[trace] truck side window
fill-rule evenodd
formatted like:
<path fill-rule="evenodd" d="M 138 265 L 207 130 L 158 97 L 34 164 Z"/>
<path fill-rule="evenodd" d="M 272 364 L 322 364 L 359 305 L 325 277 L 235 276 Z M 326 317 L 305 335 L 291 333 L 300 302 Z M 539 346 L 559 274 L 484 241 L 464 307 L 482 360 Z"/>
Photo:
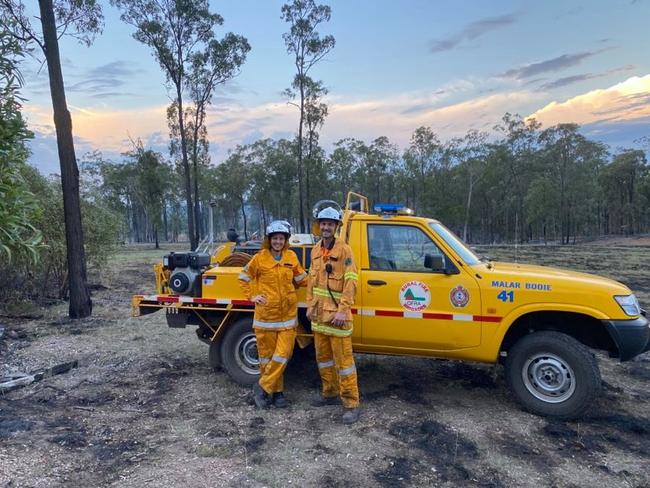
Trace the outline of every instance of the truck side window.
<path fill-rule="evenodd" d="M 417 227 L 406 225 L 369 224 L 368 229 L 368 242 L 370 270 L 431 272 L 424 265 L 424 258 L 425 254 L 442 255 L 441 251 L 427 235 Z"/>

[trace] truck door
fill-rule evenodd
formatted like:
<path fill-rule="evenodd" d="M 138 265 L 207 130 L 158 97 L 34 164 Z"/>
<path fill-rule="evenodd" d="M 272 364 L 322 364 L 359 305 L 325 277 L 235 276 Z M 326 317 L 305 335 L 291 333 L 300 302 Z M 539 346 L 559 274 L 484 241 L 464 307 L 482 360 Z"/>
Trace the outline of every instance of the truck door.
<path fill-rule="evenodd" d="M 362 269 L 360 280 L 361 293 L 358 313 L 362 319 L 362 344 L 405 348 L 435 350 L 450 350 L 472 347 L 481 344 L 481 322 L 473 319 L 481 314 L 481 300 L 479 288 L 474 277 L 461 267 L 460 274 L 450 275 L 435 272 L 424 266 L 425 254 L 431 254 L 448 259 L 424 229 L 414 224 L 378 223 L 366 223 L 367 244 L 362 252 Z"/>

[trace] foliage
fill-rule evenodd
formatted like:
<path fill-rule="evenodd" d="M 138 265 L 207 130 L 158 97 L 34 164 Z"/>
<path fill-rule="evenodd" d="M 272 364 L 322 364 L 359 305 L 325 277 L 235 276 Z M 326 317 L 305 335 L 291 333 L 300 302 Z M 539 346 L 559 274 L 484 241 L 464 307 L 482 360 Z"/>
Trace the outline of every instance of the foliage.
<path fill-rule="evenodd" d="M 32 261 L 36 261 L 40 247 L 41 235 L 31 222 L 39 213 L 39 209 L 24 179 L 22 171 L 26 164 L 28 153 L 25 143 L 32 135 L 27 129 L 20 111 L 21 107 L 18 90 L 22 79 L 16 63 L 22 53 L 19 43 L 6 31 L 0 28 L 0 255 L 3 261 L 10 261 L 26 254 Z"/>
<path fill-rule="evenodd" d="M 197 245 L 199 234 L 197 224 L 198 211 L 193 202 L 198 201 L 199 157 L 208 153 L 201 150 L 201 146 L 206 145 L 205 128 L 206 106 L 210 103 L 215 87 L 236 75 L 244 62 L 250 47 L 244 36 L 228 33 L 220 40 L 216 38 L 215 29 L 225 21 L 219 14 L 210 13 L 208 0 L 111 0 L 121 11 L 121 20 L 136 28 L 134 38 L 152 49 L 156 59 L 175 91 L 172 106 L 168 112 L 169 123 L 172 139 L 172 155 L 180 147 L 180 165 L 183 177 L 189 236 L 192 248 Z M 188 114 L 184 103 L 186 90 L 195 105 Z M 192 161 L 193 175 L 190 167 L 190 157 Z"/>
<path fill-rule="evenodd" d="M 78 42 L 87 46 L 91 45 L 96 35 L 101 34 L 103 27 L 103 15 L 101 5 L 97 0 L 52 0 L 52 6 L 56 21 L 57 38 L 64 36 L 75 38 Z M 42 52 L 45 53 L 45 44 L 42 36 L 38 30 L 33 28 L 29 15 L 27 15 L 24 1 L 18 0 L 0 0 L 0 10 L 3 10 L 3 15 L 7 20 L 11 19 L 12 29 L 12 35 L 26 47 L 29 43 L 34 42 L 40 47 Z"/>

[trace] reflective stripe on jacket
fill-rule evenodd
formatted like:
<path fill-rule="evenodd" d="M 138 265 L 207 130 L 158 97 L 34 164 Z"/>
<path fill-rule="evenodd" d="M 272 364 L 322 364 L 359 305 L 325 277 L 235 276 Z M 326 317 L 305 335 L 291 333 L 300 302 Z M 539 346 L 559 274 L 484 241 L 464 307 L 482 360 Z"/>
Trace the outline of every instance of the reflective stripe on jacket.
<path fill-rule="evenodd" d="M 307 289 L 307 303 L 311 310 L 312 331 L 324 334 L 342 336 L 350 335 L 352 330 L 352 317 L 351 308 L 354 302 L 358 276 L 351 249 L 346 243 L 337 239 L 329 252 L 324 257 L 321 244 L 316 245 L 312 250 Z M 346 314 L 346 323 L 342 326 L 336 326 L 330 323 L 338 311 Z M 326 266 L 329 262 L 332 267 L 331 273 L 326 273 Z"/>

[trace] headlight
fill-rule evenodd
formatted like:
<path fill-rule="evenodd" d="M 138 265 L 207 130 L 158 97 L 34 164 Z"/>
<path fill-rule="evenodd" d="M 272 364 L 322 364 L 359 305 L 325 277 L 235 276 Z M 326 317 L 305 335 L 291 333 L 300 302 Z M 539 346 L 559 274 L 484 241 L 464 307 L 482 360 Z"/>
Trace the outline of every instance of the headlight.
<path fill-rule="evenodd" d="M 623 296 L 614 296 L 614 298 L 619 305 L 628 316 L 638 316 L 640 313 L 640 307 L 637 299 L 634 294 Z"/>

